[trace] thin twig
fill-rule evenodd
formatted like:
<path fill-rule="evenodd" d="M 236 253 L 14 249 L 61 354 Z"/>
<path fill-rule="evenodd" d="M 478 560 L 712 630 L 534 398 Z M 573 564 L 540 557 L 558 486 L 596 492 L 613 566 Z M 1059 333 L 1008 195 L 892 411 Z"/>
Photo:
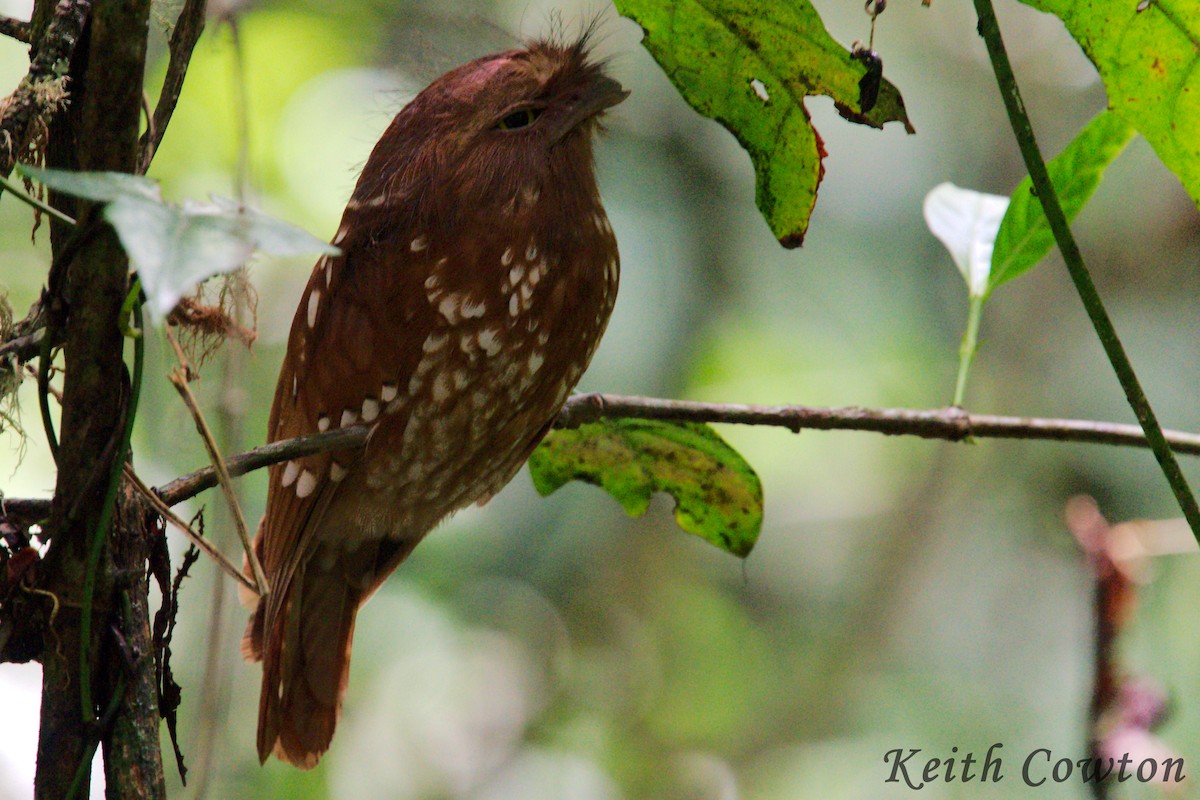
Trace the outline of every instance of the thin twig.
<path fill-rule="evenodd" d="M 230 477 L 237 477 L 273 464 L 310 454 L 342 449 L 357 449 L 365 443 L 370 431 L 369 426 L 359 425 L 271 443 L 228 458 L 225 463 Z M 208 466 L 174 480 L 158 488 L 158 493 L 168 505 L 175 505 L 219 484 L 214 467 Z"/>
<path fill-rule="evenodd" d="M 160 145 L 180 96 L 194 47 L 204 30 L 206 0 L 185 0 L 176 21 L 169 40 L 169 62 L 159 99 L 146 131 L 139 140 L 139 172 L 145 174 Z"/>
<path fill-rule="evenodd" d="M 73 218 L 43 201 L 24 192 L 7 177 L 0 176 L 0 188 L 12 194 L 20 201 L 69 225 L 73 226 L 77 223 Z"/>
<path fill-rule="evenodd" d="M 11 17 L 0 15 L 0 35 L 6 36 L 26 44 L 31 43 L 31 23 Z"/>
<path fill-rule="evenodd" d="M 244 516 L 232 485 L 232 479 L 201 411 L 188 385 L 183 368 L 171 372 L 170 380 L 179 393 L 192 416 L 198 431 L 207 449 L 229 507 L 256 585 L 256 592 L 261 596 L 265 596 L 269 590 L 268 582 L 252 545 Z"/>
<path fill-rule="evenodd" d="M 12 354 L 19 364 L 24 364 L 39 354 L 40 350 L 40 345 L 45 333 L 44 328 L 40 328 L 29 334 L 13 338 L 0 344 L 0 360 Z"/>
<path fill-rule="evenodd" d="M 238 144 L 236 175 L 235 196 L 239 204 L 245 204 L 250 184 L 250 143 L 249 108 L 247 90 L 248 79 L 245 62 L 245 55 L 240 33 L 240 23 L 237 15 L 231 13 L 224 16 L 223 20 L 229 27 L 234 57 L 232 78 L 234 95 L 234 112 Z"/>
<path fill-rule="evenodd" d="M 234 563 L 229 560 L 216 546 L 194 531 L 189 524 L 173 512 L 169 506 L 160 499 L 159 495 L 145 484 L 129 465 L 125 466 L 125 475 L 139 492 L 154 508 L 157 513 L 180 530 L 188 539 L 217 563 L 225 571 L 241 584 L 252 591 L 257 592 L 257 588 L 253 584 Z"/>
<path fill-rule="evenodd" d="M 1138 379 L 1092 280 L 1073 236 L 1042 157 L 1009 60 L 991 0 L 973 0 L 979 20 L 979 32 L 985 41 L 1007 113 L 1035 190 L 1076 289 L 1130 405 L 1195 537 L 1200 543 L 1200 510 Z"/>

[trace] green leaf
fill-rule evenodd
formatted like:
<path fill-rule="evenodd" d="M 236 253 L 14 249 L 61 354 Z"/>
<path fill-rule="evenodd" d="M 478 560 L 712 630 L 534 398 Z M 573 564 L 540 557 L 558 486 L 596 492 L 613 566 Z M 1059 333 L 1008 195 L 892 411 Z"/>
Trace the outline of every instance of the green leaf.
<path fill-rule="evenodd" d="M 1047 164 L 1051 179 L 1068 220 L 1073 220 L 1099 186 L 1105 170 L 1126 147 L 1134 135 L 1134 129 L 1116 114 L 1105 110 L 1093 119 L 1059 155 Z M 986 292 L 990 295 L 995 288 L 1027 271 L 1038 263 L 1054 245 L 1054 239 L 1040 202 L 1033 194 L 1031 179 L 1027 176 L 1013 192 L 1007 211 L 996 235 Z"/>
<path fill-rule="evenodd" d="M 882 80 L 876 105 L 866 114 L 861 114 L 859 82 L 868 70 L 828 34 L 819 16 L 807 0 L 792 0 L 786 3 L 762 3 L 757 0 L 615 0 L 620 12 L 637 22 L 645 32 L 644 44 L 692 108 L 725 126 L 749 153 L 756 171 L 756 203 L 780 243 L 787 248 L 802 244 L 823 172 L 824 145 L 811 123 L 803 102 L 808 95 L 830 95 L 845 118 L 879 128 L 887 121 L 899 121 L 912 133 L 899 92 L 889 81 Z"/>
<path fill-rule="evenodd" d="M 547 496 L 573 479 L 597 485 L 614 497 L 631 517 L 644 514 L 655 491 L 667 491 L 676 501 L 675 517 L 680 527 L 735 555 L 745 557 L 753 547 L 761 530 L 763 511 L 762 486 L 756 474 L 746 461 L 708 425 L 619 418 L 586 424 L 577 429 L 553 430 L 535 451 L 528 462 L 536 490 Z"/>
<path fill-rule="evenodd" d="M 1165 165 L 1180 179 L 1192 200 L 1200 206 L 1200 0 L 1024 0 L 1028 5 L 1059 17 L 1096 67 L 1105 84 L 1111 110 L 1133 126 L 1147 139 Z"/>
<path fill-rule="evenodd" d="M 163 202 L 158 185 L 147 178 L 114 172 L 81 173 L 20 166 L 20 172 L 55 190 L 105 204 L 104 216 L 116 231 L 147 296 L 147 310 L 154 323 L 160 324 L 184 295 L 209 277 L 239 269 L 257 249 L 280 257 L 316 252 L 338 254 L 338 249 L 289 224 L 224 198 L 214 196 L 209 203 L 186 201 L 180 206 Z"/>

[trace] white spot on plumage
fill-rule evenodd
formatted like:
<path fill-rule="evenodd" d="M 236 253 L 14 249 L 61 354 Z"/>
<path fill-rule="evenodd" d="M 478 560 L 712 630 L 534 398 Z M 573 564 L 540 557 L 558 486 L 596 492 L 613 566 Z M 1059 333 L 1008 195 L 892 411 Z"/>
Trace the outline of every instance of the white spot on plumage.
<path fill-rule="evenodd" d="M 538 252 L 538 248 L 535 242 L 531 239 L 525 251 L 525 257 L 526 261 L 532 263 L 537 258 Z"/>
<path fill-rule="evenodd" d="M 465 368 L 459 368 L 452 373 L 452 378 L 455 389 L 460 390 L 468 384 L 469 374 Z"/>
<path fill-rule="evenodd" d="M 495 356 L 502 348 L 498 329 L 488 327 L 482 330 L 477 335 L 479 346 L 489 356 Z"/>
<path fill-rule="evenodd" d="M 514 286 L 520 282 L 525 272 L 525 266 L 518 264 L 511 268 L 508 275 L 510 284 Z"/>
<path fill-rule="evenodd" d="M 335 483 L 341 482 L 348 473 L 348 469 L 335 461 L 330 462 L 330 480 Z"/>
<path fill-rule="evenodd" d="M 530 374 L 533 374 L 540 370 L 545 360 L 544 355 L 537 351 L 535 351 L 530 356 L 527 363 Z"/>
<path fill-rule="evenodd" d="M 342 412 L 340 420 L 340 427 L 346 427 L 352 425 L 357 421 L 358 416 L 354 411 L 347 409 Z"/>
<path fill-rule="evenodd" d="M 519 299 L 517 294 L 512 294 L 510 298 L 508 311 L 510 316 L 515 317 L 519 314 Z"/>
<path fill-rule="evenodd" d="M 539 345 L 545 345 L 549 340 L 550 336 L 549 331 L 543 330 L 538 334 L 537 339 Z"/>
<path fill-rule="evenodd" d="M 363 400 L 361 411 L 361 416 L 364 422 L 373 422 L 377 417 L 380 410 L 380 404 L 376 399 L 368 397 Z"/>
<path fill-rule="evenodd" d="M 442 348 L 448 340 L 448 334 L 444 332 L 436 332 L 428 335 L 422 346 L 423 352 L 428 353 L 432 353 Z"/>
<path fill-rule="evenodd" d="M 323 432 L 329 428 L 330 420 L 328 416 L 324 414 L 318 416 L 317 427 L 318 431 Z"/>
<path fill-rule="evenodd" d="M 398 386 L 393 383 L 384 383 L 381 388 L 380 397 L 381 400 L 386 403 L 390 402 L 396 398 L 398 393 Z"/>
<path fill-rule="evenodd" d="M 332 262 L 326 260 L 324 267 L 324 276 L 326 288 L 327 288 L 331 285 L 332 275 Z"/>
<path fill-rule="evenodd" d="M 526 283 L 521 286 L 520 292 L 522 304 L 524 307 L 528 307 L 533 291 L 533 285 Z"/>
<path fill-rule="evenodd" d="M 527 278 L 528 283 L 532 286 L 536 286 L 546 268 L 546 264 L 544 260 L 539 262 L 529 270 Z"/>
<path fill-rule="evenodd" d="M 316 477 L 309 469 L 303 469 L 300 473 L 296 481 L 295 488 L 296 494 L 298 498 L 305 498 L 312 494 L 316 486 Z"/>
<path fill-rule="evenodd" d="M 448 399 L 451 391 L 450 380 L 450 376 L 445 373 L 441 373 L 434 381 L 431 391 L 431 397 L 437 403 L 441 403 Z"/>
<path fill-rule="evenodd" d="M 418 375 L 414 375 L 410 380 L 408 388 L 409 397 L 415 396 L 420 390 L 423 385 L 422 377 Z"/>
<path fill-rule="evenodd" d="M 339 245 L 345 238 L 349 231 L 348 226 L 342 225 L 331 242 L 335 245 Z"/>
<path fill-rule="evenodd" d="M 426 236 L 421 235 L 414 238 L 410 243 L 410 250 L 413 252 L 419 252 L 425 249 L 428 245 L 428 240 Z"/>
<path fill-rule="evenodd" d="M 522 191 L 522 198 L 527 206 L 535 205 L 540 197 L 540 188 L 533 186 L 525 186 Z"/>
<path fill-rule="evenodd" d="M 292 381 L 292 394 L 294 400 L 298 395 L 298 384 L 297 377 L 294 373 Z M 301 357 L 303 354 L 303 350 L 300 353 Z"/>
<path fill-rule="evenodd" d="M 461 310 L 461 314 L 464 319 L 468 319 L 482 317 L 486 310 L 486 305 L 482 302 L 475 301 L 470 298 L 465 298 L 462 304 Z"/>
<path fill-rule="evenodd" d="M 289 461 L 285 464 L 281 483 L 283 487 L 287 487 L 294 483 L 299 473 L 300 469 L 299 464 L 295 461 Z"/>
<path fill-rule="evenodd" d="M 501 264 L 506 267 L 512 264 L 514 257 L 514 253 L 511 247 L 505 249 L 501 257 Z"/>
<path fill-rule="evenodd" d="M 366 200 L 352 199 L 347 205 L 348 209 L 355 210 L 363 208 L 376 208 L 385 205 L 388 201 L 388 196 L 386 192 L 375 196 Z"/>
<path fill-rule="evenodd" d="M 309 328 L 314 328 L 316 321 L 320 298 L 320 291 L 314 288 L 310 293 L 307 306 L 307 322 Z"/>
<path fill-rule="evenodd" d="M 460 319 L 462 309 L 463 297 L 457 293 L 453 293 L 448 295 L 440 301 L 437 307 L 440 314 L 450 324 L 456 324 Z"/>

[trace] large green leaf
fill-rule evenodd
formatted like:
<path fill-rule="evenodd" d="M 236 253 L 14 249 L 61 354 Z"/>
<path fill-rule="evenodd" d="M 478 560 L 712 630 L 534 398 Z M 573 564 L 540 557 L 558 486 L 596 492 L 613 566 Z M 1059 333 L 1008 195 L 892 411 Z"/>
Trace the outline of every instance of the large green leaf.
<path fill-rule="evenodd" d="M 1200 205 L 1200 0 L 1023 0 L 1030 6 L 1057 15 L 1097 68 L 1105 84 L 1111 109 L 1136 128 L 1147 140 L 1167 167 L 1177 175 L 1194 202 Z"/>
<path fill-rule="evenodd" d="M 789 248 L 802 244 L 823 172 L 824 144 L 811 124 L 803 102 L 808 95 L 828 95 L 834 99 L 843 117 L 879 128 L 887 121 L 899 121 L 912 133 L 899 91 L 886 79 L 880 84 L 877 103 L 865 114 L 861 113 L 859 84 L 868 68 L 828 34 L 819 16 L 807 0 L 767 3 L 756 0 L 615 0 L 620 12 L 636 21 L 645 30 L 644 44 L 691 106 L 726 127 L 749 153 L 755 167 L 757 204 L 780 243 Z"/>
<path fill-rule="evenodd" d="M 1069 220 L 1074 219 L 1099 185 L 1105 169 L 1125 148 L 1134 135 L 1134 129 L 1118 115 L 1105 110 L 1090 122 L 1060 154 L 1046 165 L 1064 212 Z M 1029 270 L 1046 255 L 1054 244 L 1054 239 L 1040 202 L 1032 192 L 1032 180 L 1027 176 L 1014 191 L 996 236 L 987 283 L 987 294 L 1003 283 Z"/>
<path fill-rule="evenodd" d="M 586 424 L 576 429 L 553 430 L 535 451 L 528 464 L 537 491 L 546 496 L 574 479 L 603 487 L 631 517 L 644 514 L 655 491 L 666 491 L 677 501 L 675 516 L 680 527 L 735 555 L 745 557 L 755 544 L 762 525 L 763 501 L 761 482 L 747 462 L 708 425 L 618 418 Z"/>
<path fill-rule="evenodd" d="M 257 249 L 279 257 L 317 252 L 337 254 L 338 249 L 321 241 L 301 229 L 227 199 L 214 196 L 208 204 L 186 201 L 180 206 L 163 201 L 157 183 L 144 177 L 112 172 L 74 172 L 19 166 L 19 171 L 57 191 L 103 203 L 105 219 L 114 227 L 147 296 L 147 310 L 152 320 L 160 324 L 183 296 L 208 277 L 233 271 L 243 265 Z"/>

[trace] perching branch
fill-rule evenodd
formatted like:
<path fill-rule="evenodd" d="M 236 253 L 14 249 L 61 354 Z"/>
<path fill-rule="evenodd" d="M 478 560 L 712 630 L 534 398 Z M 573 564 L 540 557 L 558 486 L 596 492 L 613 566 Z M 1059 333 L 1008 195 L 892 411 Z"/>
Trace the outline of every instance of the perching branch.
<path fill-rule="evenodd" d="M 954 408 L 927 410 L 843 408 L 820 408 L 796 405 L 776 406 L 725 404 L 601 394 L 586 394 L 570 397 L 558 417 L 555 427 L 572 428 L 604 418 L 637 418 L 667 421 L 742 424 L 783 427 L 797 433 L 803 430 L 854 430 L 955 441 L 973 438 L 1003 438 L 1081 442 L 1122 446 L 1147 447 L 1145 436 L 1139 426 L 1086 420 L 1034 418 L 973 414 Z M 269 444 L 226 459 L 230 475 L 237 476 L 276 463 L 318 452 L 361 447 L 369 435 L 370 426 L 358 425 Z M 162 486 L 157 492 L 167 505 L 174 505 L 217 485 L 214 469 L 206 467 Z M 1200 456 L 1200 434 L 1170 431 L 1166 434 L 1173 447 L 1180 452 Z"/>
<path fill-rule="evenodd" d="M 1073 282 L 1108 358 L 1145 435 L 1145 439 L 1157 460 L 1195 537 L 1200 543 L 1200 510 L 1130 362 L 1087 269 L 1042 157 L 1008 57 L 991 0 L 973 0 L 979 20 L 979 33 L 984 38 L 1008 116 L 1031 179 L 1035 194 L 1039 199 Z"/>
<path fill-rule="evenodd" d="M 567 400 L 554 425 L 558 428 L 573 428 L 605 418 L 631 418 L 681 422 L 736 424 L 782 427 L 796 433 L 805 430 L 850 430 L 951 441 L 990 438 L 1074 442 L 1145 448 L 1148 444 L 1140 426 L 1100 421 L 973 414 L 954 407 L 927 410 L 808 407 L 801 405 L 759 405 L 714 403 L 593 393 L 576 395 Z M 370 426 L 357 425 L 267 444 L 225 459 L 230 477 L 237 477 L 273 464 L 321 452 L 359 448 L 368 440 Z M 167 506 L 174 506 L 218 485 L 217 473 L 210 465 L 169 482 L 154 491 Z M 1167 430 L 1164 438 L 1181 454 L 1200 456 L 1200 434 Z M 29 499 L 7 499 L 10 513 L 19 513 L 21 519 L 39 519 L 49 502 Z"/>
<path fill-rule="evenodd" d="M 31 23 L 7 16 L 0 16 L 0 35 L 4 35 L 26 44 L 31 43 Z"/>

